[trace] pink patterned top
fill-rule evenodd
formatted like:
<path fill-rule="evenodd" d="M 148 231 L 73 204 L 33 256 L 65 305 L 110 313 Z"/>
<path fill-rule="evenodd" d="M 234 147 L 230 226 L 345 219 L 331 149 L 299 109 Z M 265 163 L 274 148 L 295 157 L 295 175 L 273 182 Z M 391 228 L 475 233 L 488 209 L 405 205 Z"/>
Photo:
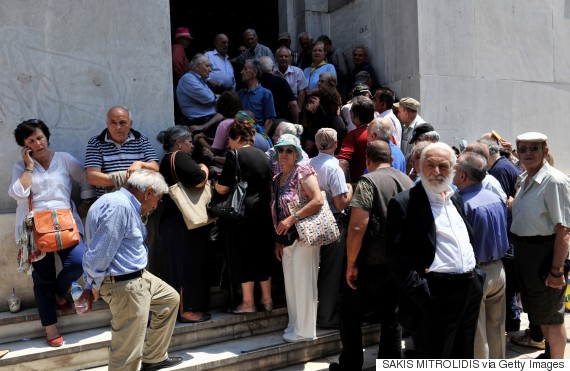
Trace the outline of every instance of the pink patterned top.
<path fill-rule="evenodd" d="M 288 202 L 298 197 L 297 185 L 300 179 L 312 174 L 316 175 L 315 171 L 311 165 L 308 163 L 298 163 L 289 175 L 287 182 L 281 187 L 279 180 L 282 173 L 280 173 L 274 176 L 272 184 L 271 207 L 274 226 L 275 228 L 281 220 L 291 215 L 287 205 Z M 302 191 L 302 197 L 301 204 L 305 204 L 308 202 L 306 194 Z M 277 192 L 279 197 L 278 202 L 279 215 L 278 216 L 275 204 Z"/>

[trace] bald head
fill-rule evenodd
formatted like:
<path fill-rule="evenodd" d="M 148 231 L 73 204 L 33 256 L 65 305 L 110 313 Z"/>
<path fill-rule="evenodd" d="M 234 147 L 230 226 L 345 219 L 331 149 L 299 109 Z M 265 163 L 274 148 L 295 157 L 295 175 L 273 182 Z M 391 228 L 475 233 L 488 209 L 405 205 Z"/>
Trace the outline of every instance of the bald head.
<path fill-rule="evenodd" d="M 392 124 L 390 120 L 386 118 L 380 118 L 374 120 L 368 127 L 368 134 L 367 138 L 368 142 L 376 140 L 381 140 L 386 142 L 390 142 L 389 141 L 393 134 L 393 129 Z"/>

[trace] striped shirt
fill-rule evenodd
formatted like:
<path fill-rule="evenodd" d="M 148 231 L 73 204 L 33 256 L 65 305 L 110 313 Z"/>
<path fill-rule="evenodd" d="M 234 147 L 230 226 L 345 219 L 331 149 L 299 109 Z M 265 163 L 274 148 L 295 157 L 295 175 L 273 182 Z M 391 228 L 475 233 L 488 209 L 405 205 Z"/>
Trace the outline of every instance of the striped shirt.
<path fill-rule="evenodd" d="M 91 167 L 100 168 L 102 173 L 107 174 L 119 171 L 125 171 L 136 161 L 148 162 L 159 161 L 158 157 L 154 149 L 145 135 L 132 129 L 125 143 L 120 145 L 111 140 L 107 134 L 108 132 L 106 128 L 100 135 L 92 137 L 88 142 L 84 167 L 87 168 Z M 104 192 L 103 188 L 97 187 L 97 195 L 101 196 Z"/>

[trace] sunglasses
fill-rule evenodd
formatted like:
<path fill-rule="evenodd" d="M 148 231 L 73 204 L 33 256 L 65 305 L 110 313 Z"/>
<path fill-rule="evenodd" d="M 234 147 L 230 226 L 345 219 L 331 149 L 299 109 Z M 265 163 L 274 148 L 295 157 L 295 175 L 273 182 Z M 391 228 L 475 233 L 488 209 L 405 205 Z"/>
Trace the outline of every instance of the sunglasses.
<path fill-rule="evenodd" d="M 540 149 L 542 149 L 542 146 L 533 145 L 535 146 L 525 147 L 517 147 L 517 149 L 518 153 L 523 154 L 524 154 L 528 151 L 527 150 L 531 153 L 537 152 Z"/>
<path fill-rule="evenodd" d="M 280 147 L 277 149 L 278 153 L 285 153 L 289 155 L 293 154 L 294 150 L 290 148 L 286 148 Z"/>

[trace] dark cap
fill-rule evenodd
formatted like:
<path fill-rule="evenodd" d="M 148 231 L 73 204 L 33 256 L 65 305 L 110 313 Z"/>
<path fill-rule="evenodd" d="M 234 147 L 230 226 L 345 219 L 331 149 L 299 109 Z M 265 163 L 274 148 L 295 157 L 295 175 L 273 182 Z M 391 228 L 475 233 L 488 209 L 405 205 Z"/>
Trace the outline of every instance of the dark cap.
<path fill-rule="evenodd" d="M 417 125 L 414 129 L 409 143 L 411 144 L 417 141 L 420 136 L 425 133 L 429 132 L 434 131 L 434 127 L 431 124 L 427 123 L 422 123 L 424 124 Z"/>
<path fill-rule="evenodd" d="M 291 40 L 291 37 L 289 33 L 287 32 L 282 32 L 278 34 L 278 41 L 283 40 Z"/>
<path fill-rule="evenodd" d="M 356 84 L 352 91 L 352 97 L 363 95 L 366 93 L 370 94 L 371 96 L 371 93 L 368 86 L 364 84 Z"/>

